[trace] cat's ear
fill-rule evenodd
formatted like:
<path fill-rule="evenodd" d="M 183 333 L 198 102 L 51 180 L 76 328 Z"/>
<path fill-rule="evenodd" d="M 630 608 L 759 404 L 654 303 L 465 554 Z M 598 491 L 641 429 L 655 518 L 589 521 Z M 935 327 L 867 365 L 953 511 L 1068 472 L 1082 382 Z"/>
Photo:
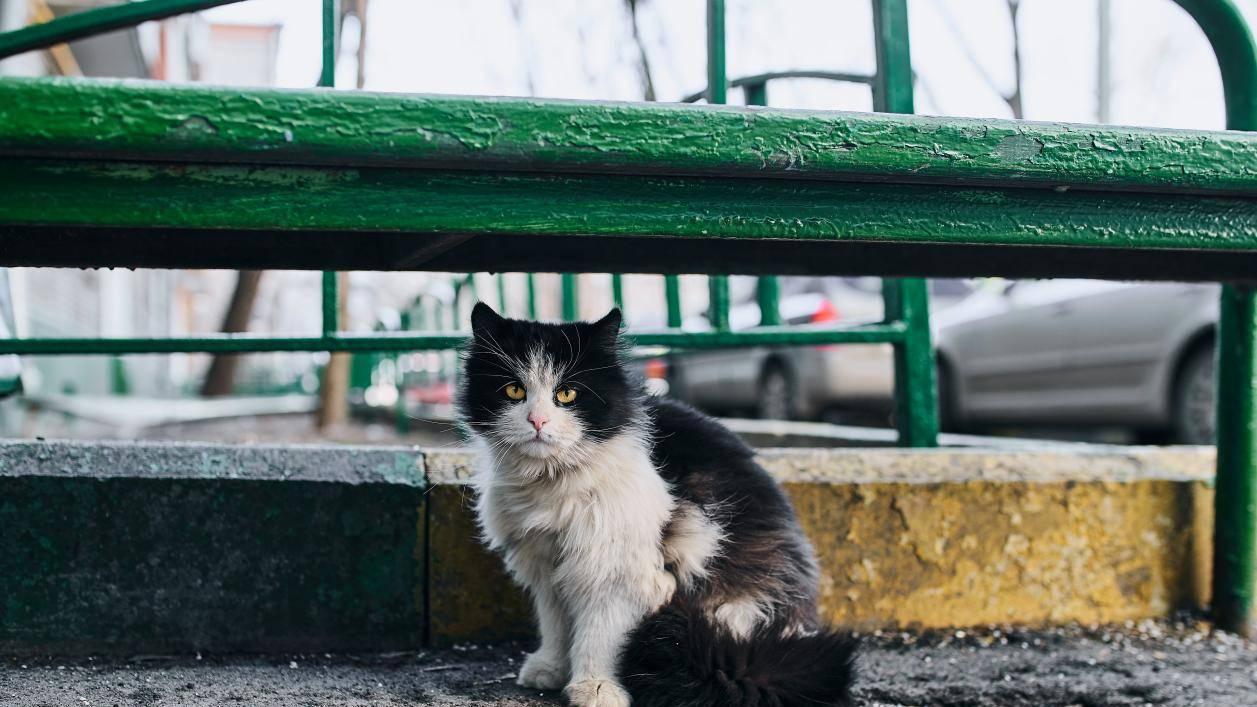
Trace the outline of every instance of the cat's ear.
<path fill-rule="evenodd" d="M 488 305 L 482 302 L 477 302 L 471 313 L 471 323 L 473 335 L 478 338 L 494 339 L 496 334 L 507 321 Z"/>
<path fill-rule="evenodd" d="M 619 308 L 612 308 L 605 316 L 590 325 L 593 331 L 594 340 L 604 347 L 613 348 L 617 345 L 622 319 L 622 314 Z"/>

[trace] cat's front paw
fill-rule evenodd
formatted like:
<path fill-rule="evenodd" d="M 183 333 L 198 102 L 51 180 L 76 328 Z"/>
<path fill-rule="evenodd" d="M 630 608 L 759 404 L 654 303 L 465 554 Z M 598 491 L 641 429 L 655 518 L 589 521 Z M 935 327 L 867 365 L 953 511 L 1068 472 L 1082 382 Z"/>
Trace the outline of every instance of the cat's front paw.
<path fill-rule="evenodd" d="M 555 690 L 563 687 L 568 677 L 568 669 L 566 660 L 539 650 L 526 657 L 519 671 L 516 683 L 521 686 L 535 689 L 548 690 Z"/>
<path fill-rule="evenodd" d="M 629 707 L 631 703 L 630 697 L 625 689 L 617 681 L 609 679 L 587 679 L 568 684 L 564 691 L 573 707 Z"/>

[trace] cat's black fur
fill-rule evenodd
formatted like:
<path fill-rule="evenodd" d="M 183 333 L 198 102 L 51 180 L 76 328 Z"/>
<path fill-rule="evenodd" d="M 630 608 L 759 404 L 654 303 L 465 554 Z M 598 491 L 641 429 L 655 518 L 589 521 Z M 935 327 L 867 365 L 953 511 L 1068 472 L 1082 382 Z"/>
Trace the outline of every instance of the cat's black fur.
<path fill-rule="evenodd" d="M 640 707 L 784 707 L 850 704 L 850 685 L 854 675 L 854 644 L 849 638 L 821 627 L 817 615 L 818 572 L 813 552 L 783 491 L 755 459 L 751 449 L 723 425 L 685 404 L 646 396 L 640 382 L 625 369 L 618 335 L 620 316 L 616 309 L 597 323 L 550 324 L 504 319 L 481 303 L 471 315 L 477 334 L 465 355 L 465 374 L 458 398 L 465 422 L 484 433 L 506 402 L 500 391 L 511 372 L 502 366 L 502 356 L 522 360 L 539 346 L 557 361 L 582 371 L 573 382 L 582 388 L 575 410 L 594 438 L 604 440 L 620 434 L 642 435 L 649 441 L 653 463 L 677 501 L 695 505 L 724 532 L 720 552 L 706 561 L 707 574 L 678 589 L 670 604 L 643 620 L 630 635 L 621 654 L 619 678 Z M 712 618 L 712 610 L 728 600 L 749 595 L 764 597 L 770 621 L 739 639 Z M 664 527 L 661 540 L 666 545 L 671 527 Z"/>

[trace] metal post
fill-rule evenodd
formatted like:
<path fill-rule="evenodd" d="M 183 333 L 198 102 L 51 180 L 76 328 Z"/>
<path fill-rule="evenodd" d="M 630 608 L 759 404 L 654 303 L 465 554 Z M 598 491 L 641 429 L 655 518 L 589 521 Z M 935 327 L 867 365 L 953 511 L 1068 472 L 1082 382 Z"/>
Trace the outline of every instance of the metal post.
<path fill-rule="evenodd" d="M 767 106 L 767 82 L 746 84 L 743 88 L 746 105 L 759 106 Z"/>
<path fill-rule="evenodd" d="M 772 326 L 781 324 L 779 300 L 780 287 L 778 279 L 774 276 L 764 276 L 757 279 L 757 300 L 760 311 L 760 318 L 759 325 L 764 326 Z"/>
<path fill-rule="evenodd" d="M 667 314 L 667 326 L 670 328 L 679 328 L 682 324 L 682 314 L 679 276 L 675 275 L 667 275 L 665 278 L 665 295 Z"/>
<path fill-rule="evenodd" d="M 902 320 L 907 328 L 902 340 L 894 344 L 895 374 L 895 414 L 900 446 L 915 447 L 936 447 L 939 423 L 936 375 L 928 312 L 928 291 L 925 280 L 919 278 L 887 279 L 883 285 L 886 321 Z M 906 0 L 872 0 L 878 74 L 873 84 L 875 110 L 896 113 L 914 113 L 913 88 Z"/>
<path fill-rule="evenodd" d="M 506 278 L 504 273 L 498 273 L 496 277 L 496 283 L 498 299 L 498 312 L 504 316 L 507 316 Z"/>
<path fill-rule="evenodd" d="M 318 85 L 322 87 L 335 88 L 335 74 L 337 18 L 336 0 L 323 0 L 322 9 L 322 65 Z M 339 293 L 337 273 L 333 271 L 325 271 L 322 275 L 322 333 L 325 338 L 333 338 L 340 328 L 339 315 Z"/>
<path fill-rule="evenodd" d="M 764 326 L 772 326 L 781 324 L 779 300 L 780 296 L 780 285 L 776 276 L 762 276 L 757 279 L 757 301 L 760 312 L 760 318 L 759 325 Z M 744 85 L 744 94 L 747 105 L 762 106 L 767 106 L 767 81 Z"/>
<path fill-rule="evenodd" d="M 577 275 L 570 273 L 562 273 L 561 278 L 561 316 L 564 321 L 577 321 L 580 317 L 579 299 Z"/>
<path fill-rule="evenodd" d="M 1257 287 L 1228 285 L 1223 288 L 1220 317 L 1218 348 L 1217 466 L 1213 612 L 1219 627 L 1245 635 L 1254 635 L 1254 623 L 1254 579 L 1257 575 Z"/>
<path fill-rule="evenodd" d="M 526 275 L 527 314 L 529 319 L 537 320 L 537 300 L 536 279 L 534 273 L 528 272 Z"/>
<path fill-rule="evenodd" d="M 1257 501 L 1257 293 L 1252 286 L 1224 286 L 1221 297 L 1218 343 L 1217 412 L 1217 461 L 1213 571 L 1213 615 L 1218 628 L 1248 636 L 1257 635 Z M 1224 89 L 1227 129 L 1257 131 L 1257 44 L 1242 13 L 1232 0 L 1175 0 L 1196 21 L 1210 43 L 1218 61 Z"/>
<path fill-rule="evenodd" d="M 1257 609 L 1254 594 L 1257 583 L 1257 295 L 1251 286 L 1224 286 L 1221 299 L 1218 344 L 1217 413 L 1217 463 L 1213 571 L 1213 614 L 1218 628 L 1248 636 L 1257 635 Z M 1222 77 L 1227 113 L 1227 129 L 1257 131 L 1257 45 L 1241 12 L 1231 0 L 1175 0 L 1198 23 L 1215 52 Z"/>
<path fill-rule="evenodd" d="M 623 276 L 618 273 L 613 273 L 611 277 L 612 297 L 614 306 L 622 311 L 623 314 L 624 307 Z M 622 325 L 624 318 L 622 315 Z"/>
<path fill-rule="evenodd" d="M 707 97 L 709 104 L 727 104 L 725 8 L 724 0 L 708 0 L 707 7 Z M 713 327 L 719 331 L 727 331 L 729 327 L 729 309 L 730 303 L 728 277 L 723 275 L 710 275 L 708 279 L 709 299 L 708 315 Z"/>

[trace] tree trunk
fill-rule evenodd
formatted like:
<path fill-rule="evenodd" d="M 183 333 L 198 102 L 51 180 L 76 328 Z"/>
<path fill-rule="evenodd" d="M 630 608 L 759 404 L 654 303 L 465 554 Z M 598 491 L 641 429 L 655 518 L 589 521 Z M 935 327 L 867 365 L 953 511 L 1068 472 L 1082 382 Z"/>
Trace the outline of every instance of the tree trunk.
<path fill-rule="evenodd" d="M 351 354 L 346 352 L 334 352 L 330 356 L 322 377 L 319 392 L 319 405 L 315 423 L 319 430 L 325 430 L 346 423 L 349 415 L 348 404 L 348 394 Z M 346 304 L 349 286 L 348 272 L 336 272 L 338 321 L 342 330 L 346 328 Z"/>
<path fill-rule="evenodd" d="M 247 331 L 253 308 L 256 300 L 263 271 L 249 270 L 242 270 L 237 272 L 237 281 L 220 330 L 224 333 L 239 333 Z M 235 376 L 240 354 L 215 354 L 206 375 L 201 390 L 201 395 L 207 397 L 225 396 L 231 394 L 235 381 Z"/>

